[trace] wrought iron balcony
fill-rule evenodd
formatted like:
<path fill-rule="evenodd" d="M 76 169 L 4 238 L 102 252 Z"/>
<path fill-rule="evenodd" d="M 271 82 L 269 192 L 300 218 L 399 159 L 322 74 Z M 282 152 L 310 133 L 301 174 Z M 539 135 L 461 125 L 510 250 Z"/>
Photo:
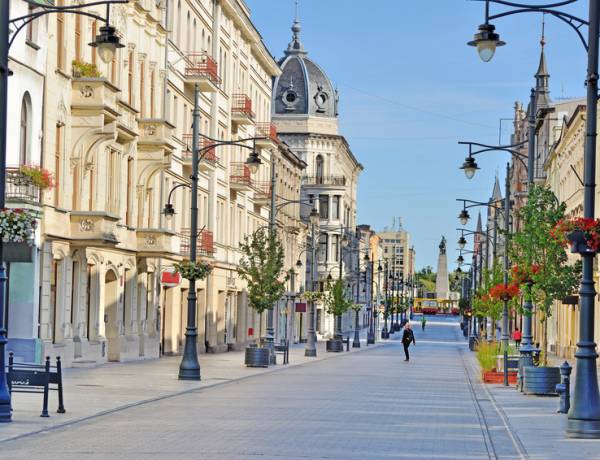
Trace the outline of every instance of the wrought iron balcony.
<path fill-rule="evenodd" d="M 218 159 L 216 151 L 216 147 L 211 147 L 215 143 L 200 136 L 199 141 L 199 146 L 202 157 L 202 159 L 199 164 L 200 171 L 213 170 L 218 163 Z M 182 154 L 182 158 L 185 164 L 191 165 L 192 159 L 192 148 L 193 134 L 183 134 L 183 140 L 186 145 L 186 149 Z"/>
<path fill-rule="evenodd" d="M 277 131 L 276 127 L 273 123 L 268 122 L 256 123 L 256 137 L 261 139 L 256 139 L 256 145 L 260 147 L 267 148 L 273 147 L 280 142 L 277 135 Z"/>
<path fill-rule="evenodd" d="M 252 185 L 252 181 L 251 172 L 249 168 L 245 163 L 241 162 L 235 162 L 231 163 L 230 184 L 231 188 L 238 191 L 247 191 L 251 189 Z"/>
<path fill-rule="evenodd" d="M 318 175 L 316 176 L 304 176 L 302 180 L 304 185 L 314 185 L 337 186 L 346 186 L 346 177 L 342 176 L 324 176 Z"/>
<path fill-rule="evenodd" d="M 254 182 L 254 187 L 255 191 L 254 196 L 254 203 L 263 206 L 270 204 L 271 198 L 271 181 L 261 181 L 259 182 Z"/>
<path fill-rule="evenodd" d="M 232 94 L 231 116 L 231 121 L 240 125 L 252 124 L 255 115 L 252 109 L 252 100 L 247 95 L 243 94 Z"/>
<path fill-rule="evenodd" d="M 215 252 L 215 249 L 213 236 L 213 232 L 204 229 L 198 233 L 196 243 L 196 257 L 212 257 Z M 190 254 L 191 232 L 190 228 L 183 228 L 179 234 L 180 240 L 180 253 L 183 257 L 188 258 Z"/>
<path fill-rule="evenodd" d="M 205 52 L 201 53 L 190 53 L 185 56 L 185 69 L 184 73 L 185 77 L 185 84 L 190 85 L 198 84 L 201 91 L 204 92 L 216 92 L 221 81 L 221 80 L 218 74 L 218 64 L 208 53 Z"/>
<path fill-rule="evenodd" d="M 39 187 L 31 183 L 31 180 L 20 172 L 18 167 L 6 167 L 5 199 L 8 207 L 12 207 L 14 205 L 20 207 L 25 207 L 21 205 L 40 206 L 41 198 L 41 191 Z"/>

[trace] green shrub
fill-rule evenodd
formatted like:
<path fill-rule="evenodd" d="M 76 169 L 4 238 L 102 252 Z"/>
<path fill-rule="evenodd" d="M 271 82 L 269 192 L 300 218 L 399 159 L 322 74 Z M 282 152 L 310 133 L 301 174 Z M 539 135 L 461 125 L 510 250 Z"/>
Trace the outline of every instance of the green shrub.
<path fill-rule="evenodd" d="M 477 350 L 477 358 L 481 367 L 482 371 L 486 372 L 491 371 L 496 368 L 497 355 L 501 353 L 500 349 L 498 344 L 492 344 L 484 342 L 479 342 Z"/>
<path fill-rule="evenodd" d="M 103 77 L 101 73 L 98 69 L 95 64 L 88 63 L 83 61 L 73 60 L 72 63 L 72 73 L 75 78 L 98 78 Z"/>

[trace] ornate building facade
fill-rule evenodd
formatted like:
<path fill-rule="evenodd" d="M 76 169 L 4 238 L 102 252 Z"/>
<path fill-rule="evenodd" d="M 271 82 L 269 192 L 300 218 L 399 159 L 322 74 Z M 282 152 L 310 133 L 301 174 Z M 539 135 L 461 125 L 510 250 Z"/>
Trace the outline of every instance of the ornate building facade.
<path fill-rule="evenodd" d="M 339 133 L 338 120 L 338 94 L 330 80 L 320 67 L 308 57 L 300 40 L 300 23 L 296 20 L 292 26 L 293 38 L 279 63 L 282 72 L 274 81 L 273 89 L 272 116 L 280 137 L 307 165 L 302 181 L 301 198 L 305 203 L 313 199 L 320 214 L 319 234 L 317 241 L 318 272 L 316 277 L 320 289 L 324 288 L 330 275 L 333 279 L 339 276 L 350 279 L 352 272 L 349 262 L 352 252 L 343 250 L 342 240 L 344 236 L 350 238 L 356 234 L 356 197 L 359 175 L 363 168 L 352 152 L 346 139 Z M 330 336 L 333 332 L 333 318 L 319 306 L 317 312 L 317 330 L 323 336 Z M 302 214 L 306 222 L 311 208 L 302 207 Z M 352 317 L 344 318 L 344 324 L 352 324 Z M 341 264 L 343 273 L 338 273 Z"/>
<path fill-rule="evenodd" d="M 60 355 L 65 366 L 149 358 L 181 353 L 187 319 L 187 282 L 173 275 L 173 264 L 190 256 L 190 193 L 192 122 L 195 87 L 199 89 L 201 161 L 199 165 L 199 213 L 198 256 L 214 265 L 211 275 L 197 285 L 198 352 L 215 352 L 241 348 L 266 330 L 247 303 L 246 286 L 237 273 L 242 238 L 269 224 L 271 200 L 275 195 L 277 228 L 284 246 L 286 270 L 294 267 L 306 238 L 299 205 L 279 206 L 288 201 L 298 201 L 305 162 L 279 139 L 271 119 L 272 81 L 281 71 L 263 43 L 243 0 L 139 0 L 111 7 L 111 20 L 124 46 L 108 64 L 87 43 L 93 41 L 101 23 L 81 15 L 58 14 L 48 16 L 48 40 L 40 40 L 47 50 L 20 43 L 24 53 L 38 53 L 40 69 L 31 73 L 40 83 L 35 97 L 45 101 L 43 112 L 32 111 L 32 124 L 25 123 L 28 140 L 44 134 L 42 142 L 27 144 L 27 161 L 38 161 L 53 173 L 57 185 L 37 202 L 43 216 L 39 241 L 39 268 L 30 269 L 32 283 L 41 287 L 24 310 L 21 303 L 9 329 L 30 342 L 19 357 L 28 360 Z M 275 309 L 275 337 L 299 340 L 294 294 L 304 282 L 304 273 L 298 273 Z M 263 163 L 254 175 L 244 161 L 254 149 Z M 237 140 L 259 138 L 239 146 L 212 146 L 215 140 Z M 172 219 L 162 212 L 167 201 L 177 210 Z"/>

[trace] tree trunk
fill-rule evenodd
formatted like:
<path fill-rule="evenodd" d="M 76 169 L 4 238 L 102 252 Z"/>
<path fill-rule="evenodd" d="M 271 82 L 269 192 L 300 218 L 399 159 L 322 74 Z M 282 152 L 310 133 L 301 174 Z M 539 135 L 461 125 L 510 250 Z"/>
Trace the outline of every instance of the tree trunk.
<path fill-rule="evenodd" d="M 546 367 L 548 362 L 547 355 L 547 340 L 547 318 L 544 314 L 544 316 L 541 322 L 542 322 L 542 342 L 541 349 L 543 354 L 542 357 L 542 366 Z"/>

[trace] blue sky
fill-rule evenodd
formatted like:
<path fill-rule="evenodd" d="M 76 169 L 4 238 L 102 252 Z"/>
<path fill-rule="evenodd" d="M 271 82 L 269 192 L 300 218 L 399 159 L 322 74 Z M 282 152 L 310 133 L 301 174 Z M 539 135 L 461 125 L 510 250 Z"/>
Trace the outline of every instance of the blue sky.
<path fill-rule="evenodd" d="M 458 253 L 456 247 L 459 206 L 455 198 L 487 200 L 491 193 L 495 174 L 499 171 L 502 180 L 508 154 L 494 152 L 478 159 L 481 169 L 470 182 L 458 168 L 466 155 L 465 148 L 457 145 L 458 140 L 498 143 L 500 118 L 512 118 L 514 101 L 527 101 L 539 60 L 541 14 L 523 14 L 495 20 L 497 31 L 507 43 L 488 64 L 480 61 L 474 49 L 466 45 L 483 19 L 483 3 L 464 0 L 383 0 L 367 2 L 356 0 L 300 0 L 299 15 L 302 26 L 301 38 L 308 53 L 326 72 L 340 90 L 340 127 L 365 169 L 360 179 L 358 197 L 358 222 L 372 225 L 376 231 L 391 223 L 394 216 L 401 216 L 417 251 L 417 267 L 437 264 L 438 242 L 443 234 L 448 238 L 450 269 Z M 576 35 L 569 27 L 553 18 L 546 18 L 546 54 L 550 76 L 551 98 L 585 96 L 586 55 Z M 290 28 L 294 14 L 294 0 L 246 0 L 256 25 L 273 55 L 280 58 L 291 37 Z M 586 2 L 579 2 L 566 10 L 586 18 Z M 502 140 L 508 142 L 511 124 L 503 121 Z"/>

